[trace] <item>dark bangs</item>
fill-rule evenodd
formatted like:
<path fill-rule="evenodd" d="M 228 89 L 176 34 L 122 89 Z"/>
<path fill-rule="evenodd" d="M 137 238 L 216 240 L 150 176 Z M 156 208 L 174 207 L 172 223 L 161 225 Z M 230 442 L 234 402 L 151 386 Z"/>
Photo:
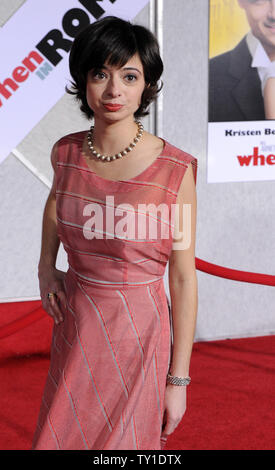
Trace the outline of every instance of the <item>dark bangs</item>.
<path fill-rule="evenodd" d="M 72 90 L 65 88 L 68 93 L 75 95 L 81 103 L 80 109 L 86 116 L 89 119 L 93 117 L 93 112 L 88 105 L 86 98 L 86 84 L 87 72 L 92 69 L 100 69 L 106 63 L 112 66 L 122 67 L 129 61 L 132 56 L 138 53 L 144 69 L 144 74 L 146 85 L 142 98 L 141 106 L 135 114 L 135 118 L 147 115 L 146 109 L 150 103 L 156 96 L 159 91 L 157 84 L 163 70 L 163 64 L 159 54 L 159 47 L 156 39 L 150 31 L 143 26 L 133 25 L 129 22 L 119 18 L 108 16 L 91 24 L 81 32 L 75 39 L 70 52 L 69 63 L 70 72 L 73 79 L 72 86 Z"/>
<path fill-rule="evenodd" d="M 84 50 L 83 52 L 86 57 L 86 62 L 84 66 L 87 70 L 87 71 L 93 68 L 101 68 L 106 63 L 112 66 L 122 67 L 127 63 L 132 56 L 138 52 L 136 40 L 131 28 L 125 23 L 119 20 L 116 20 L 111 28 L 108 24 L 101 30 L 97 36 L 92 38 L 92 44 L 88 42 L 86 49 L 86 55 Z"/>

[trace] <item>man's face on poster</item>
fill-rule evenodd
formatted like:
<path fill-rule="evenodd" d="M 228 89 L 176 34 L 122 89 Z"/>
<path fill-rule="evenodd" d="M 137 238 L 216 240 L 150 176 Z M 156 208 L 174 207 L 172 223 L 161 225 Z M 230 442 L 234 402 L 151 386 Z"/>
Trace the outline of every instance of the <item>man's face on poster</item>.
<path fill-rule="evenodd" d="M 252 32 L 258 39 L 267 50 L 274 53 L 275 49 L 275 0 L 238 0 L 240 6 L 245 10 L 247 17 L 248 22 L 250 26 Z"/>

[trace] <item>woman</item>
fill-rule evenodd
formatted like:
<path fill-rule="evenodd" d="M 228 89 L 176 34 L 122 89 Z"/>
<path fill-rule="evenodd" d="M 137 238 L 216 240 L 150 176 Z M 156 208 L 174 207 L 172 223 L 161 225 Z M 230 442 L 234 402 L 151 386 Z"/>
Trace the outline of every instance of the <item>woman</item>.
<path fill-rule="evenodd" d="M 184 415 L 186 407 L 186 387 L 189 383 L 189 366 L 195 327 L 197 307 L 197 283 L 195 266 L 196 180 L 197 160 L 163 140 L 145 131 L 137 119 L 147 113 L 148 104 L 156 97 L 163 66 L 156 39 L 147 29 L 114 17 L 107 17 L 90 25 L 75 39 L 70 55 L 70 69 L 73 80 L 73 91 L 81 103 L 81 109 L 88 119 L 94 118 L 94 129 L 63 136 L 53 147 L 51 159 L 55 174 L 52 188 L 44 210 L 42 243 L 39 270 L 40 289 L 43 306 L 55 321 L 53 332 L 50 366 L 33 443 L 33 449 L 94 449 L 98 450 L 139 449 L 161 449 Z M 173 329 L 173 346 L 171 351 L 169 312 L 163 278 L 168 259 Z M 69 270 L 65 273 L 54 268 L 60 240 L 68 254 Z M 183 208 L 185 202 L 191 210 L 191 222 L 186 226 Z M 185 230 L 191 240 L 187 247 L 182 235 Z M 147 232 L 148 220 L 158 232 Z M 164 214 L 154 213 L 154 207 L 164 208 Z M 174 237 L 173 223 L 181 236 Z M 178 204 L 179 216 L 172 209 Z"/>

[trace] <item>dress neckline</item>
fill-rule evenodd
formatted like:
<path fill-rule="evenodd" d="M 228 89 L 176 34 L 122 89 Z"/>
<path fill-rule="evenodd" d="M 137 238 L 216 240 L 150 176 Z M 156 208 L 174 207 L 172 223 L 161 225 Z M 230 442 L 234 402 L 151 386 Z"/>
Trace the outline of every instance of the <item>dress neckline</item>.
<path fill-rule="evenodd" d="M 99 175 L 93 170 L 89 167 L 86 160 L 84 155 L 83 148 L 84 141 L 87 135 L 88 131 L 84 131 L 83 134 L 83 139 L 79 140 L 80 149 L 80 153 L 81 159 L 84 164 L 86 169 L 97 179 L 102 182 L 104 182 L 107 184 L 111 184 L 128 183 L 137 180 L 137 181 L 152 170 L 156 162 L 159 158 L 165 154 L 166 149 L 167 145 L 167 141 L 165 139 L 161 138 L 159 139 L 161 139 L 163 143 L 163 147 L 161 153 L 154 159 L 152 163 L 148 166 L 141 172 L 137 175 L 131 178 L 124 180 L 120 180 L 110 179 L 103 177 Z"/>

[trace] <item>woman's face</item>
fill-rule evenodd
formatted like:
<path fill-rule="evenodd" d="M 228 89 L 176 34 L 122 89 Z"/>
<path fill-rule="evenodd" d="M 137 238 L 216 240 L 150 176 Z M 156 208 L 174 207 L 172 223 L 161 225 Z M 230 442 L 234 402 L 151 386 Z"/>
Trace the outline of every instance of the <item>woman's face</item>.
<path fill-rule="evenodd" d="M 141 104 L 141 98 L 145 85 L 143 66 L 138 54 L 136 54 L 122 67 L 120 68 L 106 64 L 100 69 L 93 69 L 89 71 L 87 75 L 86 92 L 86 96 L 89 107 L 93 110 L 95 119 L 101 119 L 112 122 L 130 117 L 132 117 Z"/>

